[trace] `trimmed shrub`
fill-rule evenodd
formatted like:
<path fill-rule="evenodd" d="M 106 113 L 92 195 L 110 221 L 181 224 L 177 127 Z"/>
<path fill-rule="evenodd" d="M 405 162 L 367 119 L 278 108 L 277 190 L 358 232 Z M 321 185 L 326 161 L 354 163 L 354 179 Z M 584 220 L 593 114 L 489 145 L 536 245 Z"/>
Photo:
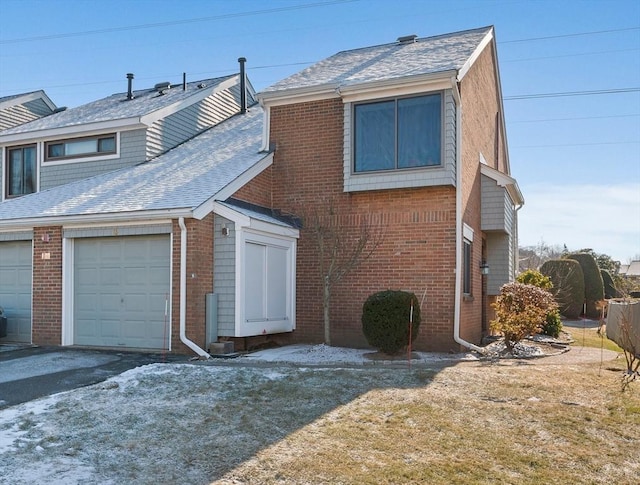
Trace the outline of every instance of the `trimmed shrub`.
<path fill-rule="evenodd" d="M 562 329 L 562 325 L 560 313 L 557 309 L 552 311 L 547 314 L 545 322 L 542 326 L 542 333 L 549 336 L 556 338 L 558 337 Z"/>
<path fill-rule="evenodd" d="M 553 286 L 551 291 L 559 307 L 559 311 L 567 318 L 578 318 L 582 312 L 585 295 L 585 289 L 583 272 L 581 266 L 577 261 L 570 259 L 559 259 L 555 260 L 548 260 L 540 267 L 540 272 L 551 279 Z"/>
<path fill-rule="evenodd" d="M 411 309 L 413 303 L 413 314 L 412 337 L 413 341 L 417 337 L 420 323 L 420 309 L 418 300 L 414 293 L 400 291 L 388 290 L 373 294 L 364 302 L 362 317 L 362 327 L 365 337 L 370 345 L 382 352 L 391 355 L 398 353 L 408 346 Z"/>
<path fill-rule="evenodd" d="M 604 299 L 604 286 L 602 277 L 595 258 L 590 253 L 572 253 L 567 256 L 568 259 L 572 259 L 578 261 L 582 269 L 584 277 L 586 308 L 586 316 L 590 318 L 599 319 L 601 313 L 596 303 Z"/>
<path fill-rule="evenodd" d="M 558 308 L 551 293 L 535 286 L 514 282 L 502 286 L 500 294 L 497 298 L 496 302 L 492 305 L 496 312 L 496 319 L 490 322 L 492 330 L 501 333 L 504 337 L 506 346 L 510 350 L 525 337 L 534 333 L 545 324 L 548 313 Z"/>
<path fill-rule="evenodd" d="M 604 299 L 610 299 L 615 298 L 619 296 L 613 278 L 610 273 L 606 270 L 600 270 L 603 282 L 604 288 Z"/>
<path fill-rule="evenodd" d="M 531 285 L 547 290 L 551 290 L 553 284 L 550 278 L 539 271 L 531 269 L 529 269 L 517 275 L 516 281 L 523 284 L 527 284 Z"/>

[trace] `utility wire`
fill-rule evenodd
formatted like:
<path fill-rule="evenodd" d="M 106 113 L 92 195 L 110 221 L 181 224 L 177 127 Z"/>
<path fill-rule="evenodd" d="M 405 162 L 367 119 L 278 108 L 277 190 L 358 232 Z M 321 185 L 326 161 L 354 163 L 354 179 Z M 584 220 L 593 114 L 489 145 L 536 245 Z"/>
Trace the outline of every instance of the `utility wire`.
<path fill-rule="evenodd" d="M 570 121 L 579 120 L 602 119 L 618 118 L 635 117 L 640 117 L 640 113 L 633 114 L 616 115 L 600 116 L 577 117 L 557 118 L 538 119 L 526 120 L 522 120 L 510 121 L 509 124 L 522 123 L 552 122 L 557 121 Z"/>
<path fill-rule="evenodd" d="M 586 91 L 563 92 L 553 93 L 543 93 L 508 96 L 503 98 L 505 101 L 516 100 L 539 99 L 544 98 L 567 97 L 610 94 L 620 94 L 640 91 L 640 87 L 629 87 L 631 88 L 610 89 Z"/>
<path fill-rule="evenodd" d="M 500 44 L 527 42 L 552 39 L 574 37 L 581 36 L 602 34 L 636 30 L 640 30 L 640 27 L 630 27 L 628 28 L 614 29 L 606 30 L 583 32 L 564 34 L 549 36 L 520 39 L 497 42 Z"/>
<path fill-rule="evenodd" d="M 299 5 L 243 12 L 225 14 L 221 15 L 196 18 L 172 21 L 144 24 L 122 27 L 116 27 L 84 31 L 36 36 L 13 39 L 0 40 L 0 44 L 13 44 L 26 42 L 57 39 L 99 34 L 138 30 L 178 25 L 243 17 L 268 14 L 296 10 L 334 5 L 339 4 L 356 2 L 360 0 L 331 0 L 329 1 L 312 3 Z"/>

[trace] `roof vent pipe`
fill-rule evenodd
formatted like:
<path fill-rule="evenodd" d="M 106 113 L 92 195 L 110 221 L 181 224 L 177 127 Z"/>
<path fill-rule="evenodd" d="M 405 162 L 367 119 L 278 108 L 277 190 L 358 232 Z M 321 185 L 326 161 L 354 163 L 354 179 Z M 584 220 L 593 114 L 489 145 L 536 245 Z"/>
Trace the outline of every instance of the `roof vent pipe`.
<path fill-rule="evenodd" d="M 127 100 L 132 100 L 133 98 L 132 86 L 132 82 L 134 78 L 134 74 L 132 73 L 127 73 L 126 78 L 127 76 L 128 82 Z"/>
<path fill-rule="evenodd" d="M 182 82 L 183 91 L 186 91 L 186 72 L 183 72 L 183 84 Z"/>
<path fill-rule="evenodd" d="M 247 109 L 246 89 L 246 79 L 245 68 L 246 58 L 240 57 L 238 61 L 240 65 L 240 113 L 245 114 Z"/>

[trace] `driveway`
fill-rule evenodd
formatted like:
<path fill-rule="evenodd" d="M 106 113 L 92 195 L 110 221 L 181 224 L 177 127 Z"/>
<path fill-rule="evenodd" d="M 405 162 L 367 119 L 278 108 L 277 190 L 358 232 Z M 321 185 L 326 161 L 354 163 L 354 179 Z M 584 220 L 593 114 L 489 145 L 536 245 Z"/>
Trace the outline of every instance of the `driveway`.
<path fill-rule="evenodd" d="M 0 409 L 32 400 L 41 397 L 101 382 L 115 375 L 136 367 L 157 362 L 186 360 L 186 356 L 174 356 L 157 353 L 130 352 L 51 347 L 26 347 L 1 345 L 0 350 Z"/>

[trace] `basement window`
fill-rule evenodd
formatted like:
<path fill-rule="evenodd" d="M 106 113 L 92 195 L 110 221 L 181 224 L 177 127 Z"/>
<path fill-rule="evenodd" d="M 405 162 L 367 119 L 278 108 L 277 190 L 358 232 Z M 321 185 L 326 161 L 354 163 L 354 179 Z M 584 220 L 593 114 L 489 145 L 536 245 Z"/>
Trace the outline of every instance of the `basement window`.
<path fill-rule="evenodd" d="M 116 154 L 116 133 L 96 136 L 53 141 L 45 143 L 45 161 L 53 161 L 94 156 Z"/>

